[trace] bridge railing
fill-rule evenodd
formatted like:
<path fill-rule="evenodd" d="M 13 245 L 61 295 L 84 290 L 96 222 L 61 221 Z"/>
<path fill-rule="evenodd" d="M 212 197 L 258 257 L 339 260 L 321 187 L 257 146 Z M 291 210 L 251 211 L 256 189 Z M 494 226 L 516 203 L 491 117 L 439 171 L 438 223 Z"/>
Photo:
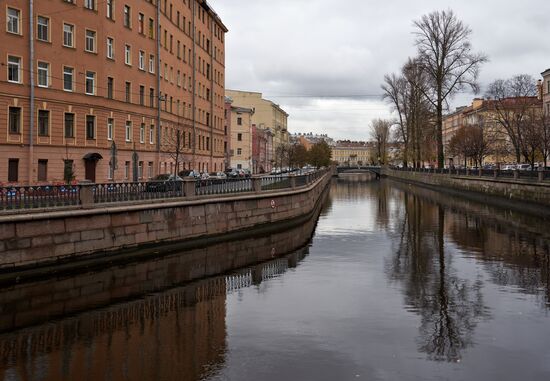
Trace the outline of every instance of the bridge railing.
<path fill-rule="evenodd" d="M 410 168 L 390 167 L 390 169 L 398 171 L 432 174 L 444 174 L 453 176 L 457 176 L 500 179 L 519 180 L 534 182 L 541 182 L 550 181 L 550 170 L 509 170 L 489 169 L 447 168 L 443 169 L 423 168 Z"/>
<path fill-rule="evenodd" d="M 288 175 L 266 176 L 237 179 L 213 179 L 201 180 L 192 178 L 176 181 L 159 181 L 112 183 L 83 183 L 75 185 L 19 186 L 0 187 L 0 213 L 6 213 L 23 210 L 76 207 L 92 207 L 96 205 L 169 199 L 180 199 L 233 194 L 270 192 L 304 187 L 314 183 L 328 173 L 329 169 L 321 169 L 314 172 L 300 175 Z"/>

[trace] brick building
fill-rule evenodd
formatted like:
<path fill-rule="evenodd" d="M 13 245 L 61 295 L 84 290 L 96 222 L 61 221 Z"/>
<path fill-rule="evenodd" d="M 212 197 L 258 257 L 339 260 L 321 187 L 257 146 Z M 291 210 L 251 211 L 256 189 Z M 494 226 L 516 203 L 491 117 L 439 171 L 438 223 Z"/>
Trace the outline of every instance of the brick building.
<path fill-rule="evenodd" d="M 76 180 L 88 179 L 97 182 L 147 179 L 159 173 L 174 172 L 188 167 L 206 171 L 222 170 L 224 166 L 224 126 L 225 26 L 205 0 L 126 0 L 122 1 L 75 0 L 35 1 L 32 9 L 28 0 L 6 0 L 0 10 L 0 24 L 6 27 L 0 34 L 0 55 L 3 67 L 0 71 L 0 127 L 4 132 L 0 134 L 0 183 L 28 183 L 57 182 L 73 175 Z M 184 159 L 177 166 L 170 156 L 176 131 L 182 131 Z"/>
<path fill-rule="evenodd" d="M 271 171 L 272 167 L 273 158 L 272 158 L 273 134 L 270 129 L 263 129 L 253 124 L 252 131 L 252 168 L 254 175 Z"/>

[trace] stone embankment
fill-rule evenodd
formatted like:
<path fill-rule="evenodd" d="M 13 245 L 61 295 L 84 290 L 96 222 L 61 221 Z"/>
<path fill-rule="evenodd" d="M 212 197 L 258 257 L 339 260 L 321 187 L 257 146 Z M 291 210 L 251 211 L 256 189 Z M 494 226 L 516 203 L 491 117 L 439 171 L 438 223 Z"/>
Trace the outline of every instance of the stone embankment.
<path fill-rule="evenodd" d="M 451 173 L 418 172 L 412 171 L 396 170 L 388 168 L 383 168 L 382 175 L 394 179 L 419 185 L 457 195 L 489 204 L 540 216 L 550 217 L 550 183 L 543 181 L 532 181 L 513 178 L 491 177 L 468 175 L 459 175 Z"/>
<path fill-rule="evenodd" d="M 188 197 L 180 200 L 164 200 L 158 204 L 145 202 L 85 209 L 56 211 L 41 213 L 0 216 L 0 273 L 12 273 L 39 267 L 55 268 L 83 260 L 92 262 L 96 261 L 115 260 L 120 251 L 133 248 L 144 248 L 188 240 L 220 237 L 226 235 L 248 235 L 250 230 L 287 224 L 289 220 L 296 219 L 312 213 L 331 179 L 333 173 L 329 169 L 304 185 L 300 184 L 285 189 L 263 190 L 224 195 Z"/>

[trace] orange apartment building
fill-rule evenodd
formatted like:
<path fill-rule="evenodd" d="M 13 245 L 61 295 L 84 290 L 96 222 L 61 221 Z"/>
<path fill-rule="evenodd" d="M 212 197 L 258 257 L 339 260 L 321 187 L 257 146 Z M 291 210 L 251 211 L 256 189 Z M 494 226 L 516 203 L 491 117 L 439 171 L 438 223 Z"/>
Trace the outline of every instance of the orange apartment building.
<path fill-rule="evenodd" d="M 184 169 L 207 171 L 224 170 L 224 158 L 225 26 L 205 0 L 5 0 L 0 9 L 0 22 L 4 27 L 0 34 L 0 184 L 12 183 L 27 184 L 61 182 L 68 178 L 98 182 L 144 180 L 161 173 L 171 173 Z M 183 137 L 183 160 L 176 164 L 171 156 L 178 129 Z"/>

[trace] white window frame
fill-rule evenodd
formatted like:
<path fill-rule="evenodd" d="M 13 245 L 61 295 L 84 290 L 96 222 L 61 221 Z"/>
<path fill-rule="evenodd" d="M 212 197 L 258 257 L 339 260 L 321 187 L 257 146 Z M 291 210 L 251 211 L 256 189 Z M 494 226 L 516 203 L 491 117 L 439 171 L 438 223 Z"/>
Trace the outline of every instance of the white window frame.
<path fill-rule="evenodd" d="M 64 23 L 63 26 L 63 46 L 71 48 L 74 48 L 74 44 L 75 26 L 72 24 Z"/>
<path fill-rule="evenodd" d="M 38 15 L 37 18 L 37 40 L 40 41 L 49 42 L 50 40 L 50 30 L 49 26 L 50 24 L 50 20 L 49 18 L 44 16 Z M 41 31 L 46 33 L 45 39 L 41 37 Z M 41 24 L 41 18 L 44 22 L 45 19 L 45 23 L 43 22 Z"/>
<path fill-rule="evenodd" d="M 84 0 L 84 8 L 92 10 L 95 10 L 95 0 Z"/>
<path fill-rule="evenodd" d="M 7 74 L 8 82 L 21 84 L 22 82 L 22 58 L 17 56 L 8 56 Z M 16 71 L 17 79 L 10 79 L 10 68 L 14 68 L 15 65 Z"/>
<path fill-rule="evenodd" d="M 6 29 L 8 33 L 17 34 L 21 35 L 21 10 L 17 9 L 18 8 L 7 7 L 6 20 Z M 10 11 L 14 12 L 16 13 L 10 15 Z"/>
<path fill-rule="evenodd" d="M 145 69 L 145 52 L 142 50 L 140 50 L 139 53 L 139 59 L 138 63 L 139 65 L 139 69 L 144 71 Z"/>
<path fill-rule="evenodd" d="M 95 95 L 96 93 L 96 82 L 95 84 L 96 78 L 96 73 L 91 71 L 86 71 L 85 84 L 85 94 L 88 95 Z M 88 81 L 91 81 L 92 88 L 92 92 L 89 92 L 88 89 Z"/>
<path fill-rule="evenodd" d="M 49 81 L 50 76 L 49 71 L 50 73 L 50 67 L 49 63 L 41 61 L 37 61 L 37 86 L 47 88 L 50 84 L 50 79 Z M 46 80 L 44 82 L 41 81 L 41 78 Z"/>
<path fill-rule="evenodd" d="M 106 55 L 108 59 L 114 60 L 114 39 L 111 37 L 107 37 L 106 42 Z"/>
<path fill-rule="evenodd" d="M 107 121 L 107 138 L 109 141 L 113 140 L 114 136 L 114 119 L 112 118 L 108 118 Z"/>
<path fill-rule="evenodd" d="M 125 64 L 129 66 L 131 66 L 132 65 L 131 60 L 131 46 L 127 44 L 125 44 Z"/>
<path fill-rule="evenodd" d="M 64 66 L 63 69 L 63 90 L 69 92 L 73 92 L 74 90 L 74 68 L 66 66 Z M 65 78 L 66 74 L 68 77 L 70 74 L 71 82 L 71 88 L 69 89 L 68 90 L 65 86 Z M 69 71 L 65 70 L 68 69 L 69 69 Z"/>
<path fill-rule="evenodd" d="M 149 57 L 149 73 L 154 74 L 155 72 L 155 56 L 152 54 L 150 54 Z"/>
<path fill-rule="evenodd" d="M 114 1 L 116 0 L 106 0 L 106 17 L 109 19 L 113 20 L 114 10 Z"/>
<path fill-rule="evenodd" d="M 145 141 L 145 123 L 141 123 L 140 128 L 140 143 L 142 143 L 142 145 Z"/>
<path fill-rule="evenodd" d="M 85 32 L 85 51 L 88 52 L 95 53 L 96 51 L 96 38 L 97 34 L 96 32 L 92 30 L 86 29 Z"/>
<path fill-rule="evenodd" d="M 132 140 L 132 122 L 128 120 L 127 120 L 125 124 L 125 141 L 127 142 L 131 142 Z"/>
<path fill-rule="evenodd" d="M 149 140 L 149 144 L 154 144 L 154 124 L 152 124 L 150 125 Z"/>

